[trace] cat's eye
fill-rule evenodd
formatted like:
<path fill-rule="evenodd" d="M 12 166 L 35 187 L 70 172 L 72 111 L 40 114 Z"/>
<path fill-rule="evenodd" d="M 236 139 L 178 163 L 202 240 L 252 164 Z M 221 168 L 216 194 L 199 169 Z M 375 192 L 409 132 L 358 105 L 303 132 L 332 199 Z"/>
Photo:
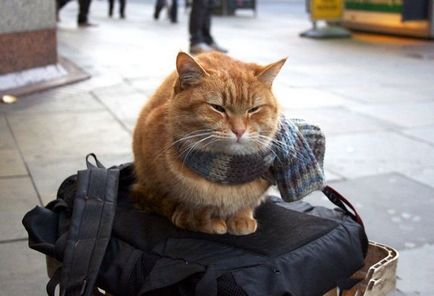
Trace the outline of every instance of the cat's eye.
<path fill-rule="evenodd" d="M 253 113 L 259 110 L 260 106 L 255 106 L 257 107 L 250 108 L 248 111 L 248 113 Z"/>
<path fill-rule="evenodd" d="M 219 112 L 224 113 L 225 113 L 225 108 L 223 106 L 215 104 L 209 104 L 212 108 Z"/>

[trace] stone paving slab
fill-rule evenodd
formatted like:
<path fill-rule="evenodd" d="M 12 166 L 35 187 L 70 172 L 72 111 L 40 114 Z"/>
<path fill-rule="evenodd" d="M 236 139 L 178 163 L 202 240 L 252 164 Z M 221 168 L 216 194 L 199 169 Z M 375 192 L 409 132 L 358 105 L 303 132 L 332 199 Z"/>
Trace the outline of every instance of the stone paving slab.
<path fill-rule="evenodd" d="M 0 177 L 10 176 L 14 176 L 27 175 L 27 171 L 21 157 L 9 128 L 6 121 L 5 117 L 0 114 Z"/>
<path fill-rule="evenodd" d="M 29 177 L 20 177 L 18 178 L 0 178 L 0 232 L 1 234 L 0 241 L 19 239 L 27 237 L 27 235 L 21 221 L 27 211 L 33 208 L 35 206 L 40 204 L 31 181 Z"/>
<path fill-rule="evenodd" d="M 48 278 L 45 265 L 45 256 L 39 252 L 29 249 L 26 241 L 0 243 L 0 266 L 3 266 L 0 270 L 0 295 L 3 296 L 46 295 L 45 288 Z"/>
<path fill-rule="evenodd" d="M 276 81 L 273 86 L 273 92 L 276 97 L 281 105 L 283 109 L 313 108 L 324 107 L 337 106 L 341 106 L 350 104 L 347 100 L 342 97 L 326 91 L 318 89 L 306 88 L 295 88 L 286 86 L 282 83 L 278 83 L 278 81 Z"/>
<path fill-rule="evenodd" d="M 328 137 L 326 146 L 325 167 L 332 171 L 337 172 L 348 178 L 371 175 L 390 172 L 405 172 L 411 170 L 421 169 L 434 166 L 434 150 L 432 146 L 428 144 L 416 141 L 396 133 L 387 131 L 376 132 L 349 134 Z"/>
<path fill-rule="evenodd" d="M 68 158 L 62 158 L 60 162 L 58 159 L 49 160 L 43 159 L 33 159 L 28 162 L 29 169 L 43 203 L 45 205 L 50 201 L 55 199 L 57 195 L 57 191 L 63 180 L 72 175 L 77 173 L 78 170 L 82 170 L 86 168 L 85 158 L 86 154 L 84 154 L 78 157 Z M 126 154 L 121 154 L 117 155 L 113 154 L 109 155 L 103 155 L 97 154 L 98 159 L 107 167 L 110 167 L 114 165 L 118 165 L 132 161 L 132 156 L 130 152 Z"/>
<path fill-rule="evenodd" d="M 148 97 L 151 96 L 160 85 L 163 81 L 166 76 L 165 75 L 170 75 L 168 74 L 172 72 L 169 70 L 163 75 L 159 76 L 146 77 L 142 77 L 131 79 L 128 80 L 128 83 L 135 89 L 140 92 L 142 92 L 148 96 Z M 174 71 L 174 66 L 173 64 L 173 69 L 170 69 Z"/>
<path fill-rule="evenodd" d="M 422 141 L 428 142 L 434 145 L 434 125 L 429 125 L 431 126 L 417 127 L 418 128 L 404 129 L 403 132 L 404 134 L 409 135 L 416 138 L 421 140 Z"/>
<path fill-rule="evenodd" d="M 434 100 L 429 102 L 407 103 L 381 104 L 358 106 L 354 106 L 353 109 L 358 112 L 359 112 L 393 123 L 402 127 L 410 128 L 414 127 L 430 125 L 434 125 Z"/>
<path fill-rule="evenodd" d="M 378 175 L 365 177 L 344 181 L 332 182 L 331 185 L 354 204 L 363 219 L 369 239 L 389 245 L 399 250 L 404 250 L 417 248 L 429 244 L 434 244 L 434 228 L 425 226 L 434 224 L 434 217 L 432 213 L 434 209 L 434 189 L 414 181 L 400 174 L 391 173 L 391 174 Z M 320 193 L 316 193 L 304 199 L 313 204 L 325 205 L 331 207 L 335 207 Z"/>
<path fill-rule="evenodd" d="M 94 112 L 42 114 L 24 115 L 12 115 L 8 116 L 14 133 L 20 146 L 25 159 L 29 161 L 33 159 L 57 159 L 59 160 L 70 157 L 81 157 L 91 152 L 99 154 L 122 154 L 131 152 L 131 135 L 106 111 L 94 111 Z"/>
<path fill-rule="evenodd" d="M 145 103 L 148 97 L 142 92 L 138 92 L 132 87 L 127 87 L 119 88 L 119 86 L 112 87 L 100 89 L 91 92 L 123 123 L 131 132 L 135 125 L 138 116 L 140 111 Z"/>
<path fill-rule="evenodd" d="M 412 179 L 431 187 L 434 188 L 434 167 L 423 167 L 425 168 L 413 169 L 415 170 L 404 171 L 403 174 Z"/>
<path fill-rule="evenodd" d="M 333 135 L 350 133 L 374 131 L 378 131 L 390 129 L 396 126 L 377 119 L 353 112 L 344 107 L 322 107 L 324 108 L 304 109 L 289 109 L 285 110 L 285 114 L 290 118 L 302 118 L 311 123 L 318 125 L 322 129 L 326 136 Z"/>
<path fill-rule="evenodd" d="M 407 89 L 396 86 L 384 85 L 372 85 L 370 86 L 362 86 L 340 87 L 337 88 L 333 87 L 329 88 L 332 92 L 342 96 L 362 102 L 369 103 L 373 103 L 375 104 L 380 103 L 413 102 L 417 101 L 432 100 L 434 95 L 430 95 L 426 92 L 421 92 L 416 89 Z"/>
<path fill-rule="evenodd" d="M 401 251 L 398 263 L 397 276 L 398 274 L 397 283 L 397 287 L 408 295 L 417 295 L 428 296 L 433 295 L 434 283 L 430 280 L 434 278 L 434 245 L 424 245 L 417 249 L 414 249 Z"/>
<path fill-rule="evenodd" d="M 31 95 L 25 97 L 19 98 L 16 103 L 4 106 L 3 111 L 7 113 L 52 113 L 65 111 L 70 112 L 103 110 L 103 106 L 88 93 L 84 93 L 65 95 L 54 91 L 45 92 Z"/>

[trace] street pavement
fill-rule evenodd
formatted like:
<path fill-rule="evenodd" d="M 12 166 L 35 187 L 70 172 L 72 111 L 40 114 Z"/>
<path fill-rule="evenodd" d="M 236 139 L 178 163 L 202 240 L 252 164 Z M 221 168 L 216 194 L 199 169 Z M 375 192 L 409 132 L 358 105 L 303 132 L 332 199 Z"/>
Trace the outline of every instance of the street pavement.
<path fill-rule="evenodd" d="M 300 38 L 297 34 L 311 27 L 302 1 L 277 2 L 261 0 L 259 4 L 256 18 L 252 10 L 239 11 L 235 16 L 213 18 L 212 30 L 217 42 L 228 49 L 231 56 L 244 61 L 267 64 L 286 56 L 288 60 L 274 84 L 274 90 L 287 116 L 303 118 L 322 127 L 327 137 L 325 169 L 328 182 L 354 203 L 364 218 L 369 239 L 395 247 L 400 253 L 396 295 L 434 295 L 434 158 L 434 42 L 423 40 L 357 33 L 350 39 L 320 41 Z M 93 76 L 90 80 L 19 98 L 13 105 L 0 105 L 0 249 L 0 295 L 44 295 L 46 279 L 44 256 L 27 248 L 26 233 L 21 224 L 22 216 L 35 205 L 43 205 L 55 198 L 56 191 L 62 180 L 84 166 L 84 156 L 90 152 L 96 153 L 102 162 L 108 166 L 131 161 L 131 133 L 140 108 L 166 75 L 174 69 L 176 55 L 179 50 L 188 51 L 188 13 L 181 2 L 178 24 L 171 24 L 163 11 L 160 21 L 153 20 L 153 1 L 134 1 L 127 3 L 127 19 L 107 18 L 107 1 L 92 1 L 91 21 L 98 23 L 97 27 L 82 29 L 76 27 L 77 4 L 73 1 L 61 11 L 58 32 L 59 55 L 68 59 Z M 306 198 L 310 203 L 326 205 L 324 198 L 317 193 Z"/>

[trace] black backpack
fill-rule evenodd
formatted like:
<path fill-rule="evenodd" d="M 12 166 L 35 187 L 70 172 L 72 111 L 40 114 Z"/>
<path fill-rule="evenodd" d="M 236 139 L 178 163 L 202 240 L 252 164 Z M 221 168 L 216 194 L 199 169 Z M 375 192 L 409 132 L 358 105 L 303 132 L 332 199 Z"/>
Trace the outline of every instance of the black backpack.
<path fill-rule="evenodd" d="M 270 196 L 255 212 L 259 227 L 255 233 L 246 236 L 214 235 L 184 231 L 175 227 L 166 219 L 155 214 L 146 213 L 136 208 L 129 198 L 129 187 L 135 181 L 131 163 L 105 169 L 92 153 L 86 158 L 88 168 L 66 179 L 59 188 L 57 198 L 44 208 L 36 207 L 25 215 L 23 223 L 29 235 L 29 247 L 47 255 L 50 262 L 59 262 L 59 267 L 52 274 L 46 290 L 49 295 L 54 295 L 55 287 L 60 283 L 60 296 L 94 295 L 96 286 L 113 295 L 231 295 L 320 295 L 337 286 L 344 287 L 351 283 L 350 276 L 362 266 L 367 249 L 368 241 L 360 218 L 348 202 L 328 185 L 323 190 L 324 194 L 339 207 L 335 210 L 312 206 L 304 202 L 285 203 L 279 198 Z M 89 162 L 90 155 L 95 158 L 96 166 Z"/>

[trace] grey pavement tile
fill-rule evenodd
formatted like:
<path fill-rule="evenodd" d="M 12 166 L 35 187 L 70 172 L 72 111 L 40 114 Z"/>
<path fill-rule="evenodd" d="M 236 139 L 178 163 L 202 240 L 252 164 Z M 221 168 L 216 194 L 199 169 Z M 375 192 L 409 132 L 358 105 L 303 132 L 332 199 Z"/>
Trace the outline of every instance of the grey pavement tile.
<path fill-rule="evenodd" d="M 377 131 L 389 129 L 395 126 L 383 121 L 356 113 L 343 107 L 328 107 L 326 108 L 304 109 L 292 109 L 284 111 L 286 116 L 290 118 L 301 118 L 313 124 L 317 125 L 322 129 L 326 136 L 330 135 L 350 133 L 358 132 Z"/>
<path fill-rule="evenodd" d="M 360 63 L 355 62 L 357 53 L 351 52 L 352 57 L 347 61 L 342 61 L 338 64 L 332 63 L 324 58 L 297 65 L 290 69 L 300 74 L 296 75 L 294 81 L 289 80 L 289 84 L 293 86 L 296 80 L 299 84 L 312 87 L 317 86 L 325 88 L 325 89 L 334 87 L 349 86 L 370 85 L 388 82 L 388 80 L 383 80 L 382 77 L 377 77 L 368 71 L 367 67 L 360 66 Z M 323 50 L 347 51 L 335 46 L 330 48 L 325 47 Z M 310 78 L 306 81 L 302 80 L 297 81 L 297 75 L 308 77 Z M 312 55 L 323 55 L 319 52 L 310 50 Z M 368 59 L 369 54 L 364 54 L 362 59 Z M 356 72 L 353 67 L 358 67 Z M 343 63 L 347 63 L 347 65 L 342 65 Z M 373 61 L 375 64 L 377 61 Z"/>
<path fill-rule="evenodd" d="M 434 245 L 425 245 L 418 248 L 401 251 L 398 263 L 397 273 L 398 277 L 397 284 L 397 288 L 405 293 L 405 295 L 415 295 L 428 296 L 433 295 L 434 287 L 434 283 L 432 280 L 434 277 Z"/>
<path fill-rule="evenodd" d="M 160 85 L 163 81 L 165 77 L 166 74 L 167 76 L 170 72 L 171 71 L 167 71 L 167 72 L 160 76 L 156 77 L 144 77 L 132 79 L 129 80 L 129 84 L 137 90 L 144 93 L 148 96 L 152 95 L 155 91 Z"/>
<path fill-rule="evenodd" d="M 434 147 L 428 144 L 416 141 L 396 133 L 384 131 L 386 132 L 376 132 L 349 134 L 333 136 L 328 137 L 326 145 L 325 168 L 338 173 L 346 178 L 351 178 L 390 172 L 405 172 L 411 170 L 416 170 L 425 167 L 434 166 Z"/>
<path fill-rule="evenodd" d="M 281 105 L 283 109 L 313 108 L 321 107 L 340 106 L 344 106 L 352 103 L 342 97 L 320 89 L 308 88 L 295 88 L 276 83 L 273 87 L 274 94 L 278 100 Z"/>
<path fill-rule="evenodd" d="M 11 176 L 27 175 L 27 171 L 25 167 L 24 163 L 21 157 L 12 135 L 7 124 L 5 117 L 0 115 L 0 177 Z"/>
<path fill-rule="evenodd" d="M 19 153 L 16 149 L 14 150 L 10 149 L 6 150 L 0 149 L 0 177 L 22 176 L 27 175 L 27 171 Z"/>
<path fill-rule="evenodd" d="M 344 97 L 368 103 L 389 103 L 404 102 L 413 102 L 433 99 L 433 95 L 430 95 L 426 92 L 422 92 L 417 89 L 409 88 L 408 85 L 382 85 L 360 86 L 354 85 L 350 87 L 330 87 L 328 90 Z"/>
<path fill-rule="evenodd" d="M 351 107 L 353 109 L 358 112 L 393 123 L 400 126 L 409 128 L 434 124 L 434 100 L 429 102 L 417 102 L 413 103 L 409 102 L 402 103 L 386 104 L 371 104 L 363 106 L 360 105 Z"/>
<path fill-rule="evenodd" d="M 18 239 L 26 237 L 26 233 L 21 221 L 27 211 L 31 210 L 34 206 L 39 204 L 38 198 L 31 181 L 28 177 L 21 177 L 17 178 L 0 178 L 0 230 L 1 236 L 0 241 Z"/>
<path fill-rule="evenodd" d="M 47 91 L 49 92 L 40 93 L 17 99 L 19 100 L 15 103 L 4 107 L 5 112 L 10 113 L 50 113 L 66 111 L 69 112 L 102 110 L 103 106 L 92 97 L 89 93 L 67 94 L 67 95 L 53 91 Z"/>
<path fill-rule="evenodd" d="M 45 256 L 42 254 L 29 248 L 26 241 L 18 241 L 20 242 L 0 243 L 0 266 L 3 266 L 0 270 L 0 295 L 9 296 L 38 295 L 46 295 L 45 288 L 48 281 L 48 278 L 45 265 Z"/>
<path fill-rule="evenodd" d="M 434 144 L 434 125 L 430 125 L 430 126 L 419 127 L 415 128 L 407 129 L 402 130 L 403 133 L 411 136 L 431 143 Z"/>
<path fill-rule="evenodd" d="M 403 174 L 410 178 L 415 180 L 419 182 L 434 188 L 434 167 L 422 167 L 417 169 L 406 171 L 404 171 Z"/>
<path fill-rule="evenodd" d="M 105 69 L 99 69 L 94 72 L 96 73 L 92 73 L 92 77 L 88 80 L 84 82 L 88 84 L 90 88 L 90 89 L 102 87 L 112 86 L 124 82 L 124 81 L 123 77 L 118 74 L 118 73 L 114 71 L 110 71 L 110 69 L 111 68 L 107 69 L 103 68 Z"/>
<path fill-rule="evenodd" d="M 28 164 L 33 180 L 44 205 L 56 198 L 57 191 L 63 180 L 72 175 L 77 173 L 78 170 L 86 169 L 85 158 L 85 153 L 79 157 L 56 159 L 52 160 L 40 159 L 34 159 L 29 161 Z M 103 155 L 97 154 L 98 159 L 104 166 L 109 167 L 116 165 L 118 165 L 132 161 L 132 153 L 127 154 L 111 155 Z"/>
<path fill-rule="evenodd" d="M 8 117 L 20 148 L 26 161 L 30 161 L 33 159 L 60 159 L 71 157 L 81 157 L 86 154 L 92 152 L 99 154 L 120 154 L 129 153 L 131 149 L 131 135 L 106 111 L 95 111 L 93 112 L 19 115 L 9 115 Z"/>
<path fill-rule="evenodd" d="M 99 98 L 114 97 L 118 97 L 123 95 L 127 95 L 138 91 L 134 88 L 134 87 L 127 83 L 123 83 L 112 86 L 97 88 L 94 89 L 90 92 Z"/>
<path fill-rule="evenodd" d="M 324 174 L 326 182 L 331 182 L 341 180 L 344 178 L 338 174 L 335 173 L 330 171 L 331 170 L 324 169 Z"/>
<path fill-rule="evenodd" d="M 93 92 L 98 98 L 106 108 L 107 108 L 121 121 L 125 124 L 130 131 L 132 131 L 134 127 L 139 113 L 148 98 L 148 96 L 142 92 L 138 92 L 136 89 L 129 85 L 123 84 L 122 86 L 120 85 L 113 87 L 109 87 L 105 88 L 97 89 Z"/>
<path fill-rule="evenodd" d="M 404 250 L 417 248 L 425 245 L 434 243 L 434 228 L 430 226 L 434 224 L 434 217 L 432 213 L 434 209 L 434 189 L 414 181 L 402 175 L 392 173 L 390 174 L 378 175 L 359 178 L 352 180 L 334 182 L 330 184 L 353 204 L 359 212 L 364 222 L 369 239 L 375 241 L 389 245 L 399 250 Z M 319 197 L 321 194 L 316 193 L 304 199 L 313 204 L 327 205 L 331 206 L 330 202 L 326 202 L 324 197 Z"/>

